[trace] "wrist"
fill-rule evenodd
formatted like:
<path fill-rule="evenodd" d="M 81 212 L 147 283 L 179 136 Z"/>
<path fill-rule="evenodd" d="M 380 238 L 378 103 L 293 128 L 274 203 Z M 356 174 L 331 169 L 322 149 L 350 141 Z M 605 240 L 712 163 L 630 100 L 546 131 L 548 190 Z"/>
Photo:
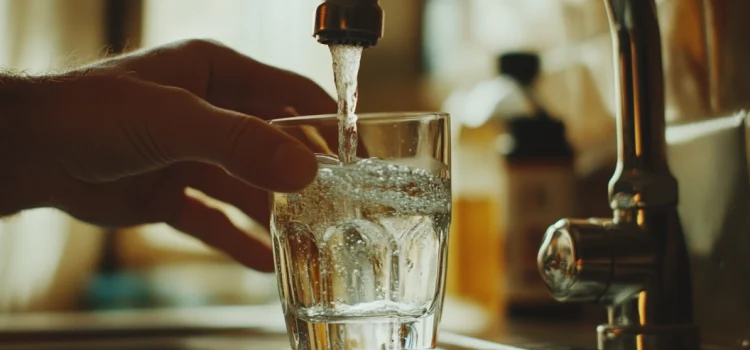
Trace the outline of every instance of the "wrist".
<path fill-rule="evenodd" d="M 0 87 L 0 162 L 3 166 L 0 171 L 0 217 L 12 214 L 22 210 L 46 206 L 50 204 L 50 197 L 45 183 L 42 179 L 45 172 L 36 144 L 32 126 L 43 103 L 40 98 L 38 82 L 27 78 L 2 75 L 0 79 L 2 83 Z"/>

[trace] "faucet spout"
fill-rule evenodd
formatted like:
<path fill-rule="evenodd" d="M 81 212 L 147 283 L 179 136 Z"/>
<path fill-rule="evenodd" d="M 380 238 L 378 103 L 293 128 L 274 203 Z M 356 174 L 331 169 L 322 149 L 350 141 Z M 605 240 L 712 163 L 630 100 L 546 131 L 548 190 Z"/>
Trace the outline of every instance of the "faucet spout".
<path fill-rule="evenodd" d="M 367 47 L 375 46 L 383 34 L 384 14 L 378 0 L 326 0 L 316 9 L 315 16 L 314 35 L 319 42 L 326 45 L 339 44 Z"/>
<path fill-rule="evenodd" d="M 656 10 L 654 0 L 604 0 L 610 24 L 614 53 L 618 153 L 618 162 L 616 170 L 610 182 L 610 203 L 613 209 L 624 207 L 630 207 L 634 204 L 640 207 L 672 206 L 677 204 L 677 185 L 675 179 L 670 175 L 667 164 L 666 155 L 664 105 L 664 81 L 662 67 L 661 42 Z"/>

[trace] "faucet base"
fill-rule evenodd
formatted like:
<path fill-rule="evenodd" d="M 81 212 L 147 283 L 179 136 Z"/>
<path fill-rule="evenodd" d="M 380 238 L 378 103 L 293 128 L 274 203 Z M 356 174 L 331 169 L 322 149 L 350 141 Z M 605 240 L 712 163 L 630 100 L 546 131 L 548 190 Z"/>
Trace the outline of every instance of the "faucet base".
<path fill-rule="evenodd" d="M 644 327 L 638 326 L 625 326 L 606 324 L 597 327 L 598 339 L 598 350 L 700 350 L 700 332 L 698 327 L 693 325 L 683 326 L 648 326 Z"/>

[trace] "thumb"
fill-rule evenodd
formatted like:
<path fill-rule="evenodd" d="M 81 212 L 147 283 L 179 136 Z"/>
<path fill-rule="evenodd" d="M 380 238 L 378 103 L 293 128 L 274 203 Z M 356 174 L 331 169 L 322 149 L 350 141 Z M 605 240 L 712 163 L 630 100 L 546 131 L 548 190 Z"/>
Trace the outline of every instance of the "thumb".
<path fill-rule="evenodd" d="M 170 107 L 169 118 L 149 118 L 154 124 L 156 141 L 169 159 L 190 160 L 212 163 L 221 166 L 234 175 L 253 185 L 272 191 L 283 192 L 299 191 L 313 181 L 317 171 L 317 162 L 312 152 L 298 141 L 261 119 L 216 107 L 182 89 L 170 89 L 169 103 L 162 103 Z"/>

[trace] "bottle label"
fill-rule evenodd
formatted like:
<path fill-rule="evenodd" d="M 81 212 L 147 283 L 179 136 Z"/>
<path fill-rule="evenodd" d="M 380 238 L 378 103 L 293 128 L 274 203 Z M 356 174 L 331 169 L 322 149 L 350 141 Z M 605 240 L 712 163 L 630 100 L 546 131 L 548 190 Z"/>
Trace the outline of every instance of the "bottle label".
<path fill-rule="evenodd" d="M 537 263 L 537 254 L 547 227 L 553 224 L 560 219 L 574 214 L 574 174 L 571 166 L 538 164 L 521 165 L 513 164 L 508 169 L 505 215 L 506 233 L 506 263 L 508 275 L 507 286 L 509 298 L 516 301 L 549 301 L 550 297 L 546 286 L 539 273 Z"/>

